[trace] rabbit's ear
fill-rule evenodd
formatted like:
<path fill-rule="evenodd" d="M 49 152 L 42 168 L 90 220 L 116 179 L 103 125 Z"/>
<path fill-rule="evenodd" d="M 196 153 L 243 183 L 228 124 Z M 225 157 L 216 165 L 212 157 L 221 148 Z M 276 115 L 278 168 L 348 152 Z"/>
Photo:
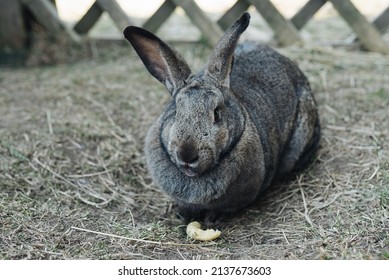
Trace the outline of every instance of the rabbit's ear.
<path fill-rule="evenodd" d="M 174 90 L 182 86 L 186 78 L 191 74 L 191 70 L 181 55 L 173 48 L 151 33 L 141 28 L 133 26 L 127 26 L 123 32 L 126 39 L 130 42 L 148 70 L 154 77 L 164 84 L 170 93 L 173 94 Z"/>
<path fill-rule="evenodd" d="M 225 33 L 220 40 L 219 40 L 211 54 L 205 75 L 215 78 L 224 85 L 229 87 L 229 77 L 231 70 L 233 61 L 234 51 L 237 43 L 240 36 L 246 29 L 250 21 L 250 13 L 244 13 Z"/>

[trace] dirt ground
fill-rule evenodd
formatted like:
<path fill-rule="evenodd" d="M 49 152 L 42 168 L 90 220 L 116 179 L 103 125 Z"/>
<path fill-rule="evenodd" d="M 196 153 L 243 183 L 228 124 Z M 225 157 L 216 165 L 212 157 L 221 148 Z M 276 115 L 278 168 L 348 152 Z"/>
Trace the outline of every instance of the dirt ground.
<path fill-rule="evenodd" d="M 275 185 L 253 205 L 218 227 L 222 232 L 221 238 L 208 243 L 189 240 L 185 234 L 185 225 L 175 216 L 175 204 L 152 183 L 145 166 L 143 142 L 148 128 L 170 98 L 163 86 L 150 76 L 129 46 L 123 45 L 103 51 L 93 47 L 94 58 L 81 60 L 77 63 L 52 66 L 0 70 L 0 259 L 293 259 L 389 259 L 389 58 L 379 54 L 314 46 L 307 44 L 278 50 L 297 62 L 309 78 L 318 103 L 322 128 L 321 146 L 315 162 L 303 173 L 291 182 Z M 177 47 L 195 70 L 206 61 L 209 50 L 204 45 L 182 44 Z"/>

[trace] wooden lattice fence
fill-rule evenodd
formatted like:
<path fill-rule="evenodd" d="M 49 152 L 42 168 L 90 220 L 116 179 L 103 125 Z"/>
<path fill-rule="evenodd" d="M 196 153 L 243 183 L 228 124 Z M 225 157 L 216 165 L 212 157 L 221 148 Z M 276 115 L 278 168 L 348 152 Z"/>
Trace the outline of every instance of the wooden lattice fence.
<path fill-rule="evenodd" d="M 389 25 L 389 6 L 370 23 L 353 4 L 350 0 L 307 0 L 306 4 L 290 19 L 286 19 L 272 3 L 271 0 L 237 0 L 235 4 L 223 14 L 221 18 L 215 22 L 210 19 L 193 0 L 165 0 L 152 16 L 143 24 L 144 28 L 154 33 L 165 22 L 178 6 L 182 8 L 191 21 L 200 31 L 210 46 L 215 45 L 225 29 L 238 17 L 251 6 L 255 7 L 273 31 L 276 42 L 282 46 L 287 46 L 302 40 L 299 31 L 323 6 L 326 2 L 330 2 L 355 33 L 355 38 L 359 40 L 364 49 L 389 55 L 389 46 L 383 39 L 381 35 Z M 132 21 L 115 0 L 96 0 L 90 8 L 72 28 L 68 27 L 58 16 L 54 0 L 0 0 L 0 53 L 16 50 L 25 49 L 29 20 L 25 15 L 25 9 L 32 15 L 34 20 L 41 24 L 48 33 L 64 36 L 70 40 L 79 43 L 83 37 L 87 34 L 104 12 L 108 13 L 119 30 L 123 30 L 128 25 L 133 25 Z"/>

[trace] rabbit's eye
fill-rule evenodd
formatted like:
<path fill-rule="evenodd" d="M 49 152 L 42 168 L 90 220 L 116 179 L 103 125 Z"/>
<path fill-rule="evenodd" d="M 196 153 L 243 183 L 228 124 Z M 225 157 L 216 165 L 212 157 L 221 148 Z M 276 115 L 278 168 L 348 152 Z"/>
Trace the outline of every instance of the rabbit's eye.
<path fill-rule="evenodd" d="M 217 107 L 214 111 L 214 123 L 219 123 L 221 120 L 221 112 L 220 107 Z"/>

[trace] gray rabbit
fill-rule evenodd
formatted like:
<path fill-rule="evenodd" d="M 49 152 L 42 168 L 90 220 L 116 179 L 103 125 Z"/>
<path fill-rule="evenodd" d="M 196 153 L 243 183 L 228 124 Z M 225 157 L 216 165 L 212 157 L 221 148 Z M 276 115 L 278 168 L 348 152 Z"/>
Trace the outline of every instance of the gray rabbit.
<path fill-rule="evenodd" d="M 148 70 L 153 76 L 166 86 L 172 97 L 171 101 L 149 130 L 145 142 L 145 151 L 148 168 L 155 183 L 176 200 L 181 216 L 187 220 L 199 219 L 211 224 L 220 220 L 253 202 L 271 183 L 276 178 L 281 178 L 302 170 L 310 161 L 318 148 L 320 133 L 320 127 L 316 104 L 306 77 L 292 61 L 270 48 L 250 42 L 237 44 L 240 34 L 246 30 L 251 16 L 246 12 L 228 29 L 212 51 L 207 65 L 200 72 L 193 74 L 184 59 L 177 51 L 149 32 L 138 27 L 130 26 L 124 30 L 124 36 L 132 45 Z"/>

